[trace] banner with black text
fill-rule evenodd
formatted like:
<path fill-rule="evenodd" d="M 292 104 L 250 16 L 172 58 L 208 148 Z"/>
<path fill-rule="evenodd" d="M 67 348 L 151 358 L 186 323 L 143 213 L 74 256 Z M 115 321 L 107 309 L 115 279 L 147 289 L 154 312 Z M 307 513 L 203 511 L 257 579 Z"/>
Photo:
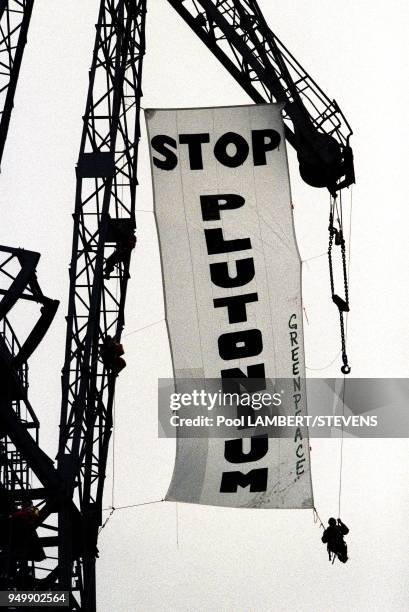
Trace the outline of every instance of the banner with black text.
<path fill-rule="evenodd" d="M 280 104 L 263 104 L 232 107 L 145 111 L 149 137 L 156 219 L 160 246 L 166 314 L 175 378 L 175 392 L 189 394 L 198 383 L 207 388 L 211 380 L 220 379 L 224 391 L 240 390 L 261 391 L 270 388 L 274 379 L 290 380 L 286 389 L 280 389 L 280 412 L 286 415 L 306 415 L 306 401 L 301 289 L 301 262 L 295 238 L 284 131 Z M 269 508 L 312 508 L 313 501 L 307 428 L 294 427 L 294 436 L 270 439 L 267 435 L 252 436 L 252 428 L 241 425 L 238 438 L 178 437 L 174 473 L 167 496 L 167 500 L 234 507 Z M 238 412 L 245 409 L 238 404 Z"/>

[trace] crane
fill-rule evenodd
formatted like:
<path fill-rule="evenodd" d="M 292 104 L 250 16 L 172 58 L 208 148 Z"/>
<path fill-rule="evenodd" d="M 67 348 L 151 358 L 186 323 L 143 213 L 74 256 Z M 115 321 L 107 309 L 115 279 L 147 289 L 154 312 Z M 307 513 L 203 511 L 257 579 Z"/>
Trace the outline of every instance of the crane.
<path fill-rule="evenodd" d="M 314 187 L 326 187 L 333 193 L 354 183 L 353 157 L 349 142 L 352 131 L 337 103 L 330 100 L 312 78 L 302 67 L 275 34 L 269 29 L 256 0 L 168 0 L 171 5 L 247 93 L 256 104 L 275 101 L 284 103 L 284 117 L 286 137 L 297 153 L 301 177 L 308 184 Z"/>
<path fill-rule="evenodd" d="M 28 360 L 44 336 L 53 319 L 59 303 L 44 296 L 37 280 L 36 268 L 40 255 L 31 251 L 0 246 L 0 379 L 1 383 L 0 446 L 0 588 L 32 588 L 36 577 L 36 586 L 43 584 L 47 589 L 49 568 L 53 563 L 51 550 L 58 543 L 53 533 L 58 529 L 47 522 L 58 497 L 59 477 L 51 461 L 39 446 L 39 421 L 28 397 Z M 0 165 L 2 160 L 14 103 L 14 98 L 31 18 L 34 0 L 0 0 Z M 14 309 L 21 307 L 27 311 L 29 303 L 40 304 L 40 313 L 27 336 L 14 322 Z M 19 503 L 28 506 L 34 501 L 38 502 L 41 509 L 30 527 L 13 515 Z M 42 529 L 37 533 L 36 527 L 41 525 Z"/>
<path fill-rule="evenodd" d="M 39 421 L 28 398 L 28 359 L 35 350 L 52 322 L 59 302 L 44 296 L 37 279 L 36 268 L 40 255 L 34 252 L 7 247 L 0 247 L 0 378 L 1 382 L 0 439 L 0 585 L 3 590 L 11 587 L 32 588 L 35 572 L 40 584 L 47 572 L 40 563 L 45 561 L 46 569 L 48 556 L 44 549 L 57 545 L 55 541 L 49 534 L 47 520 L 59 494 L 59 478 L 52 462 L 39 446 Z M 23 341 L 23 333 L 10 319 L 16 306 L 23 307 L 26 312 L 29 302 L 40 304 L 40 314 Z M 27 505 L 27 513 L 33 500 L 41 500 L 41 511 L 36 515 L 32 515 L 33 521 L 29 527 L 16 512 L 18 503 Z M 43 536 L 39 536 L 35 528 L 43 525 Z M 40 486 L 32 488 L 34 477 Z"/>
<path fill-rule="evenodd" d="M 12 112 L 16 88 L 31 18 L 34 0 L 0 0 L 0 124 L 0 164 L 2 158 Z"/>
<path fill-rule="evenodd" d="M 142 66 L 145 49 L 145 28 L 146 0 L 118 2 L 101 1 L 92 63 L 89 78 L 89 86 L 78 162 L 72 257 L 70 268 L 70 287 L 65 360 L 62 375 L 62 400 L 58 464 L 71 494 L 77 498 L 83 522 L 84 547 L 82 564 L 75 563 L 72 550 L 73 530 L 68 509 L 61 507 L 58 522 L 66 527 L 60 531 L 59 562 L 61 589 L 71 589 L 73 561 L 78 573 L 78 581 L 84 585 L 82 597 L 86 610 L 95 609 L 95 559 L 98 528 L 101 523 L 103 489 L 110 436 L 112 428 L 112 413 L 116 379 L 116 372 L 101 356 L 102 345 L 109 335 L 119 344 L 124 324 L 124 308 L 129 277 L 130 248 L 119 260 L 112 275 L 105 274 L 104 266 L 108 258 L 125 243 L 132 243 L 135 227 L 135 202 L 137 182 L 137 157 L 140 132 L 139 118 Z"/>
<path fill-rule="evenodd" d="M 40 450 L 36 439 L 14 438 L 21 455 L 41 483 L 37 489 L 14 495 L 15 499 L 40 499 L 42 506 L 35 523 L 37 530 L 46 526 L 53 530 L 54 536 L 42 543 L 59 547 L 54 563 L 42 579 L 32 572 L 32 587 L 64 590 L 70 592 L 70 610 L 96 611 L 96 566 L 98 534 L 102 521 L 102 503 L 112 425 L 116 382 L 123 366 L 121 338 L 125 323 L 124 311 L 129 279 L 129 268 L 136 232 L 135 211 L 141 98 L 147 0 L 100 0 L 99 10 L 77 166 L 72 253 L 69 275 L 70 284 L 65 355 L 61 381 L 62 393 L 59 446 L 56 466 Z M 350 141 L 352 130 L 336 102 L 331 101 L 269 28 L 255 0 L 167 0 L 173 8 L 241 86 L 255 103 L 278 101 L 283 103 L 286 137 L 296 151 L 302 178 L 308 185 L 328 189 L 334 202 L 339 192 L 354 182 L 353 156 Z M 331 223 L 329 232 L 336 244 L 342 244 L 343 236 Z M 338 303 L 342 322 L 348 299 Z M 21 359 L 12 364 L 13 376 L 18 375 Z M 15 422 L 22 417 L 16 412 Z"/>

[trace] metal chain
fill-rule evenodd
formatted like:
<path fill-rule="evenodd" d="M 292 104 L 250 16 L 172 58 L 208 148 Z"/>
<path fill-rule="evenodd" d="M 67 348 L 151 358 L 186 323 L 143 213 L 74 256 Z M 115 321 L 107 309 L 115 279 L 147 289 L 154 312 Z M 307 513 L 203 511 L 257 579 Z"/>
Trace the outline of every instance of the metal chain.
<path fill-rule="evenodd" d="M 342 258 L 343 276 L 344 284 L 345 300 L 349 310 L 349 300 L 348 283 L 347 270 L 346 259 L 346 255 L 345 240 L 343 235 L 343 231 L 341 228 L 341 250 Z"/>
<path fill-rule="evenodd" d="M 344 312 L 349 312 L 349 296 L 347 272 L 345 240 L 343 234 L 342 221 L 338 219 L 340 227 L 338 231 L 334 226 L 334 208 L 335 198 L 331 200 L 329 219 L 329 236 L 328 255 L 330 278 L 331 295 L 334 302 L 338 308 L 340 320 L 341 350 L 343 364 L 340 371 L 344 374 L 349 374 L 351 370 L 348 361 L 348 357 L 346 351 L 346 343 L 344 319 Z M 342 267 L 343 273 L 343 280 L 345 296 L 344 307 L 341 300 L 335 293 L 332 254 L 334 236 L 336 236 L 335 243 L 341 246 Z"/>
<path fill-rule="evenodd" d="M 331 295 L 334 296 L 334 279 L 333 274 L 332 253 L 333 239 L 334 235 L 333 218 L 333 212 L 331 206 L 329 220 L 329 228 L 328 226 L 329 233 L 329 238 L 328 255 L 329 265 L 330 279 Z"/>

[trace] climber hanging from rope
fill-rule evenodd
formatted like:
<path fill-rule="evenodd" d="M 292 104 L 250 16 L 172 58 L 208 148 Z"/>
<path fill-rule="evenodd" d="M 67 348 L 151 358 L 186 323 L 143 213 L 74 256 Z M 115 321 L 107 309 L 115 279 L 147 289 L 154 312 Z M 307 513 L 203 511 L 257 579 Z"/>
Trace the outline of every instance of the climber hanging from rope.
<path fill-rule="evenodd" d="M 330 518 L 328 521 L 329 526 L 324 531 L 322 538 L 322 542 L 327 544 L 327 549 L 330 561 L 334 563 L 336 556 L 343 564 L 348 560 L 347 551 L 347 545 L 343 537 L 349 533 L 349 529 L 340 519 Z"/>

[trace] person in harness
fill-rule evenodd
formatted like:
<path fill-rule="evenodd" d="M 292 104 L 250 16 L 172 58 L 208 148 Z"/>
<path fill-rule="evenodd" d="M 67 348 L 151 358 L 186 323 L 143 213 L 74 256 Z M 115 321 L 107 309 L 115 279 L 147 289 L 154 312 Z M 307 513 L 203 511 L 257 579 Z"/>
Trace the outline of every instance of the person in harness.
<path fill-rule="evenodd" d="M 39 515 L 39 511 L 38 507 L 34 506 L 32 501 L 28 500 L 23 502 L 20 509 L 14 510 L 10 516 L 10 518 L 16 521 L 21 521 L 28 525 L 34 525 Z"/>
<path fill-rule="evenodd" d="M 129 258 L 133 249 L 136 247 L 136 238 L 133 230 L 125 229 L 117 230 L 116 247 L 110 256 L 106 259 L 104 271 L 104 278 L 108 280 L 114 270 L 116 265 L 120 263 L 125 263 Z"/>
<path fill-rule="evenodd" d="M 336 556 L 343 564 L 348 560 L 347 551 L 347 545 L 343 537 L 349 533 L 349 529 L 340 519 L 330 518 L 328 521 L 329 527 L 325 529 L 322 538 L 322 542 L 327 544 L 327 549 L 330 561 L 334 562 Z"/>
<path fill-rule="evenodd" d="M 120 371 L 126 367 L 126 361 L 123 359 L 124 351 L 122 344 L 113 339 L 109 334 L 104 339 L 103 343 L 100 349 L 101 358 L 106 368 L 112 372 L 116 377 L 120 372 Z"/>

